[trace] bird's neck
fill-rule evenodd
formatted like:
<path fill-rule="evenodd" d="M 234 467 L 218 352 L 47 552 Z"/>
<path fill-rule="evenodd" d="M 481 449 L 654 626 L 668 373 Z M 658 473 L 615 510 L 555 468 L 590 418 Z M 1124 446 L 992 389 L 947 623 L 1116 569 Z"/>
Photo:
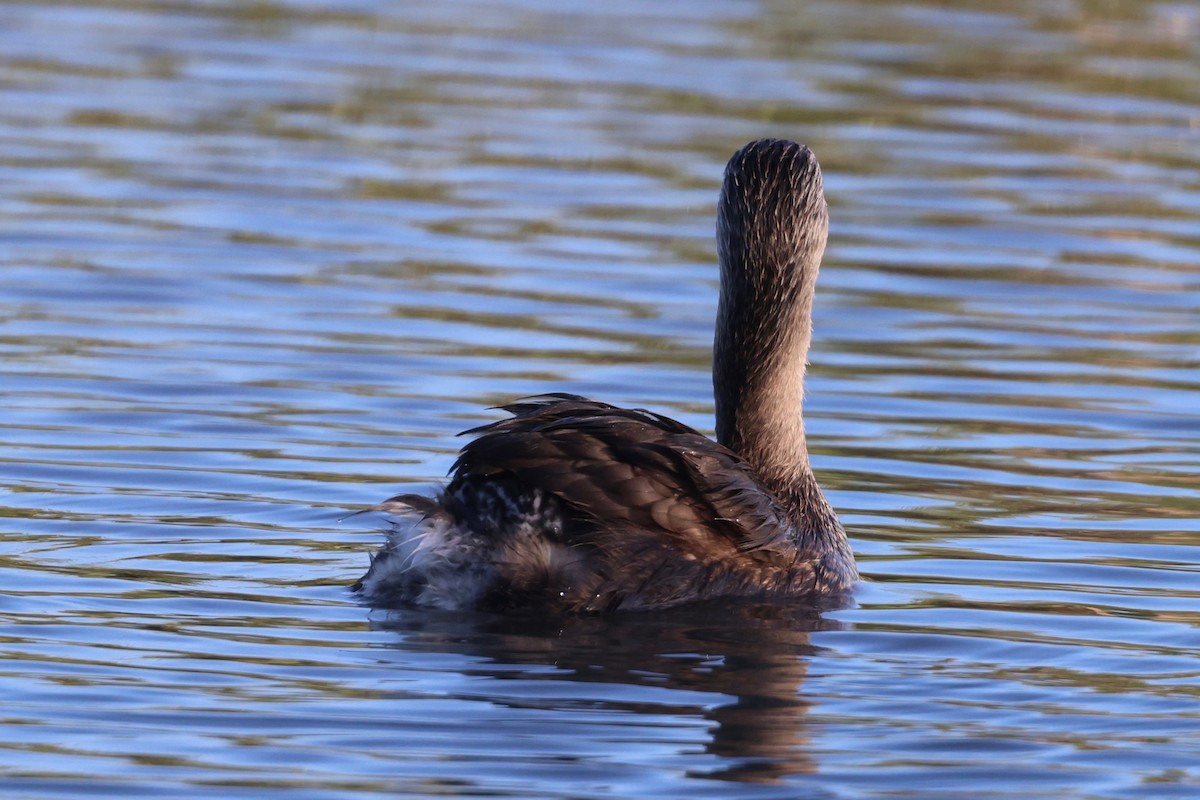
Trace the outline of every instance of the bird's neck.
<path fill-rule="evenodd" d="M 802 412 L 807 351 L 811 337 L 810 305 L 802 302 L 747 309 L 726 291 L 722 297 L 715 340 L 713 377 L 718 441 L 745 458 L 768 488 L 780 493 L 811 475 Z"/>

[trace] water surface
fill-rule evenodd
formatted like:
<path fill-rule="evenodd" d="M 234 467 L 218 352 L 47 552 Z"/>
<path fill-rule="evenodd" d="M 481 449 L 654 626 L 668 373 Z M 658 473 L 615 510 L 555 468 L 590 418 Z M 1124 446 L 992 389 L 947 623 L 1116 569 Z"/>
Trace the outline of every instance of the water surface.
<path fill-rule="evenodd" d="M 681 3 L 175 3 L 168 2 L 0 4 L 0 644 L 0 792 L 12 797 L 412 797 L 627 798 L 1179 798 L 1200 796 L 1200 52 L 1200 7 L 1193 3 L 971 2 Z M 349 514 L 399 491 L 431 491 L 454 459 L 456 432 L 496 417 L 486 406 L 538 391 L 567 391 L 660 410 L 710 431 L 709 348 L 716 293 L 711 217 L 722 166 L 734 148 L 765 134 L 807 141 L 823 162 L 834 230 L 819 289 L 806 415 L 816 469 L 852 536 L 866 580 L 852 607 L 832 610 L 746 605 L 560 622 L 362 608 L 345 588 L 363 571 L 383 521 Z"/>

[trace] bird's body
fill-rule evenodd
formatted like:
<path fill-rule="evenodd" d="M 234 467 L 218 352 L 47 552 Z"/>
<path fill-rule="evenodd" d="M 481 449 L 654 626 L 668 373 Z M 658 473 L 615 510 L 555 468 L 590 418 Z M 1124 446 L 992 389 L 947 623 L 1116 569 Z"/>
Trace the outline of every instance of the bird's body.
<path fill-rule="evenodd" d="M 718 215 L 718 245 L 722 268 L 722 289 L 714 351 L 714 382 L 719 443 L 678 422 L 647 411 L 624 409 L 570 395 L 544 395 L 505 406 L 513 416 L 468 432 L 477 436 L 462 449 L 447 487 L 435 498 L 403 494 L 378 507 L 409 521 L 396 527 L 356 589 L 373 604 L 503 609 L 529 607 L 577 611 L 659 608 L 719 597 L 783 598 L 843 594 L 858 578 L 846 536 L 809 466 L 801 409 L 814 284 L 828 229 L 819 169 L 809 149 L 786 141 L 760 140 L 737 152 L 728 165 Z"/>

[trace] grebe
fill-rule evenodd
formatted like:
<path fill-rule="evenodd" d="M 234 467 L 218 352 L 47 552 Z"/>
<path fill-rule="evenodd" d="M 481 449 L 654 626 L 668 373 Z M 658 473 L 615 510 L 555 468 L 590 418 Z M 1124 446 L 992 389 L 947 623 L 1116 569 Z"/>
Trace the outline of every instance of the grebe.
<path fill-rule="evenodd" d="M 784 598 L 838 595 L 849 592 L 858 576 L 846 534 L 810 467 L 801 410 L 815 284 L 829 228 L 819 165 L 809 148 L 789 141 L 765 139 L 747 144 L 728 161 L 719 200 L 716 225 L 721 287 L 714 342 L 713 374 L 717 442 L 670 418 L 640 409 L 625 409 L 567 394 L 546 394 L 503 406 L 513 416 L 466 432 L 478 435 L 460 451 L 449 483 L 435 498 L 401 494 L 374 508 L 403 517 L 354 589 L 373 605 L 505 610 L 526 607 L 586 612 L 660 608 L 720 597 Z"/>

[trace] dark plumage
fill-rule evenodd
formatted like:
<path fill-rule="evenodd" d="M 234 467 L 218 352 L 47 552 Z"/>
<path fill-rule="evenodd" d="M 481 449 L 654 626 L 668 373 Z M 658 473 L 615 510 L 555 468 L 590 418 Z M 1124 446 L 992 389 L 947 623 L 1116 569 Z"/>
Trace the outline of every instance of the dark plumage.
<path fill-rule="evenodd" d="M 462 449 L 447 487 L 436 499 L 412 495 L 397 496 L 377 508 L 410 518 L 409 527 L 398 526 L 355 589 L 376 605 L 418 604 L 445 607 L 549 607 L 575 611 L 660 608 L 720 596 L 777 598 L 841 594 L 858 579 L 845 533 L 809 467 L 801 409 L 815 282 L 828 228 L 819 167 L 810 150 L 792 142 L 761 139 L 742 148 L 728 163 L 718 209 L 717 233 L 722 278 L 713 367 L 719 444 L 679 422 L 648 411 L 623 409 L 568 394 L 543 395 L 504 406 L 512 417 L 466 432 L 477 436 Z"/>

